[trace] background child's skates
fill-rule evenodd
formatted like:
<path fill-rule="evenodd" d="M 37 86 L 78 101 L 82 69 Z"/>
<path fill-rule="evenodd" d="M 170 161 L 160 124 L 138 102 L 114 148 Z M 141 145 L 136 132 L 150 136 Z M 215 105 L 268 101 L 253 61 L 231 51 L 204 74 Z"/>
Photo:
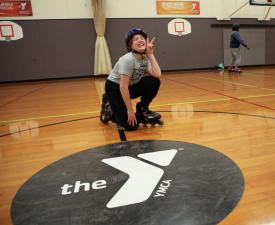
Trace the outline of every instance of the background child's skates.
<path fill-rule="evenodd" d="M 229 67 L 228 70 L 228 72 L 237 73 L 241 73 L 242 71 L 240 68 L 236 67 Z"/>

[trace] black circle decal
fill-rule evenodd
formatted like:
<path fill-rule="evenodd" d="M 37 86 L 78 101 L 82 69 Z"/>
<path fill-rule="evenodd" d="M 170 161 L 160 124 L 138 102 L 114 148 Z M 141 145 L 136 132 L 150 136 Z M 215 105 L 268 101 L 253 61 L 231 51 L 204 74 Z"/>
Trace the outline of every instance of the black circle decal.
<path fill-rule="evenodd" d="M 244 181 L 241 171 L 233 161 L 224 155 L 210 148 L 190 143 L 174 141 L 134 141 L 108 145 L 86 150 L 60 160 L 46 167 L 30 178 L 18 191 L 12 203 L 11 214 L 14 225 L 109 225 L 113 224 L 124 225 L 213 225 L 224 219 L 232 211 L 239 201 L 242 195 L 244 187 Z"/>

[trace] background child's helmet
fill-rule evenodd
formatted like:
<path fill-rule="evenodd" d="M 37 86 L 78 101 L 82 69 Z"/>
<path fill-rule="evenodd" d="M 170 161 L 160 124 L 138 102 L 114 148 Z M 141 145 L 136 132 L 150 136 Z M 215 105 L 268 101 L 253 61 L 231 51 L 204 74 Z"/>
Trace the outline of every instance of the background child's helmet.
<path fill-rule="evenodd" d="M 232 30 L 233 31 L 239 31 L 239 24 L 235 23 L 234 25 L 233 23 Z"/>
<path fill-rule="evenodd" d="M 126 47 L 129 53 L 131 50 L 132 52 L 131 43 L 132 45 L 131 41 L 134 35 L 138 34 L 142 35 L 145 39 L 146 41 L 147 37 L 147 33 L 145 33 L 142 29 L 138 28 L 134 28 L 130 30 L 126 35 L 125 39 Z"/>

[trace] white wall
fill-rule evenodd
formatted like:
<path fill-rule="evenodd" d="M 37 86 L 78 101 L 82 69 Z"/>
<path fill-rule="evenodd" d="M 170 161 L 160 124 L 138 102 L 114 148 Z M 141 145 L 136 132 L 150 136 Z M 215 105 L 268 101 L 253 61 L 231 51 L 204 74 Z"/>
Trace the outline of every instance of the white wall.
<path fill-rule="evenodd" d="M 33 15 L 32 17 L 28 16 L 29 17 L 11 17 L 13 18 L 8 17 L 6 18 L 0 17 L 0 20 L 22 20 L 45 19 L 71 19 L 92 18 L 92 15 L 91 0 L 31 0 Z"/>
<path fill-rule="evenodd" d="M 200 0 L 201 10 L 201 14 L 199 15 L 159 15 L 156 14 L 156 0 L 106 0 L 106 18 L 150 18 L 171 17 L 173 18 L 178 17 L 185 18 L 189 17 L 210 18 L 215 18 L 222 19 L 232 14 L 236 10 L 247 2 L 249 0 Z M 0 17 L 0 20 L 22 20 L 45 19 L 73 19 L 92 18 L 91 0 L 32 0 L 33 17 L 20 17 L 6 18 Z M 251 6 L 248 4 L 235 14 L 232 18 L 254 18 L 263 19 L 268 11 L 269 6 Z M 271 10 L 270 14 L 268 18 L 275 18 L 275 5 Z"/>
<path fill-rule="evenodd" d="M 223 4 L 222 5 L 222 11 L 221 15 L 223 16 L 219 18 L 219 19 L 227 17 L 233 13 L 238 9 L 243 6 L 245 6 L 239 10 L 239 11 L 234 14 L 232 18 L 256 18 L 260 20 L 263 20 L 267 14 L 269 7 L 270 6 L 262 6 L 248 5 L 250 4 L 244 5 L 249 1 L 247 0 L 222 0 Z M 275 18 L 275 6 L 273 6 L 267 18 L 267 19 L 274 18 Z"/>

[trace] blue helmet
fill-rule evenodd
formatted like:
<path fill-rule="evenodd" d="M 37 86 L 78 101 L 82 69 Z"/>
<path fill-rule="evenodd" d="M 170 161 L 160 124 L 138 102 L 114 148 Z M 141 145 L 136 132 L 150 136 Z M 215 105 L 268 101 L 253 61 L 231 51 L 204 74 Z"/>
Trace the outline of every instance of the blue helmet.
<path fill-rule="evenodd" d="M 146 41 L 147 37 L 147 33 L 145 33 L 142 29 L 138 28 L 134 28 L 130 30 L 126 35 L 125 39 L 126 47 L 129 53 L 131 50 L 132 52 L 131 43 L 132 45 L 131 41 L 134 35 L 138 34 L 142 35 L 145 39 Z"/>

